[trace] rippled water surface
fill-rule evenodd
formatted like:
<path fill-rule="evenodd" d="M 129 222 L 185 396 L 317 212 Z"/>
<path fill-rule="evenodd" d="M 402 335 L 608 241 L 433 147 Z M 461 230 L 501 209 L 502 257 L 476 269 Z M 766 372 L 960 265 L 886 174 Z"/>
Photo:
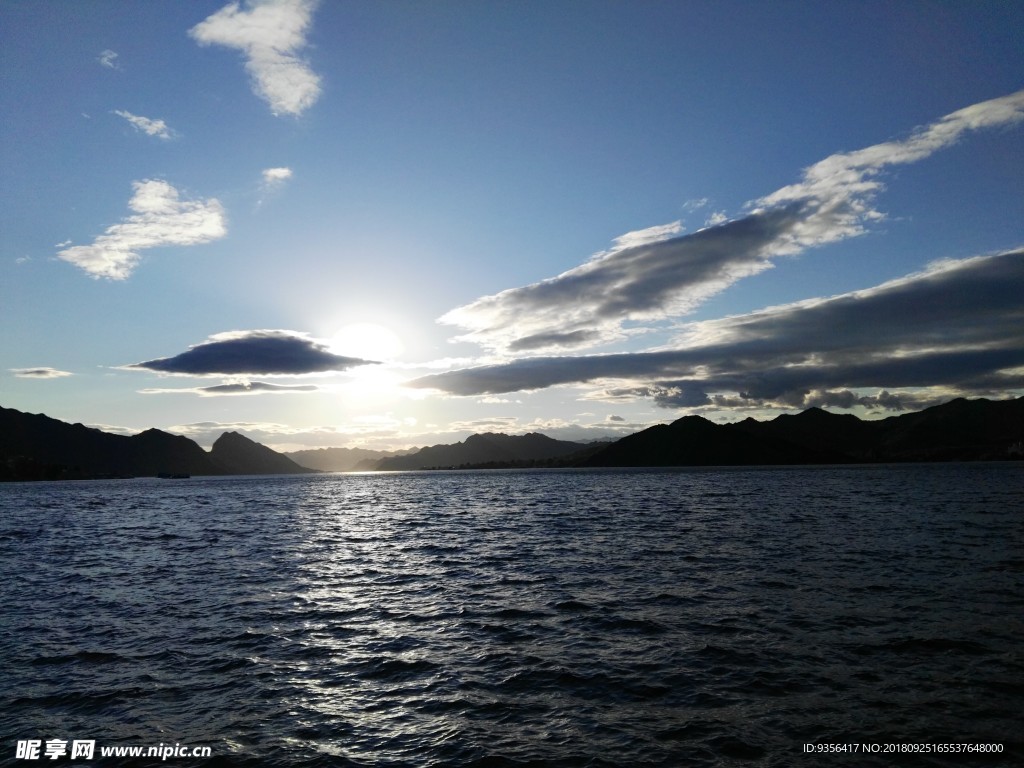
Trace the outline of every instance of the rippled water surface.
<path fill-rule="evenodd" d="M 475 766 L 914 765 L 1024 764 L 1024 465 L 996 464 L 662 471 L 470 472 L 105 481 L 0 485 L 0 693 L 0 763 L 31 764 L 13 760 L 18 739 L 95 739 L 98 744 L 182 744 L 211 746 L 209 765 Z M 1003 742 L 1006 752 L 993 758 L 936 755 L 896 759 L 802 754 L 805 742 Z M 203 763 L 170 759 L 164 766 Z"/>

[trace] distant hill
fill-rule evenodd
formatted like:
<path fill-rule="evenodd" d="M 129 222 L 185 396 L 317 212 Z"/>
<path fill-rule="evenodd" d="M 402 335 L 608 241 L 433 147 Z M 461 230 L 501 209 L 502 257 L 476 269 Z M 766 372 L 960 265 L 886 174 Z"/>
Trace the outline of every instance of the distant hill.
<path fill-rule="evenodd" d="M 41 414 L 31 414 L 0 407 L 0 480 L 78 479 L 108 477 L 154 476 L 161 474 L 192 475 L 252 474 L 310 472 L 277 453 L 236 433 L 228 433 L 220 438 L 209 453 L 190 439 L 153 429 L 131 436 L 115 435 L 78 424 L 69 424 Z"/>
<path fill-rule="evenodd" d="M 452 468 L 493 464 L 509 465 L 530 462 L 545 462 L 564 457 L 586 448 L 585 444 L 557 440 L 538 433 L 515 436 L 498 433 L 474 434 L 459 443 L 430 446 L 408 455 L 385 458 L 378 462 L 375 468 L 381 471 L 412 470 L 434 468 Z"/>
<path fill-rule="evenodd" d="M 299 465 L 284 455 L 232 431 L 222 434 L 214 443 L 209 454 L 214 463 L 228 474 L 300 474 L 314 471 Z"/>
<path fill-rule="evenodd" d="M 413 452 L 417 449 L 410 451 L 384 451 L 359 448 L 343 448 L 329 448 L 311 449 L 289 452 L 283 454 L 301 466 L 322 471 L 333 472 L 364 471 L 374 469 L 381 459 Z"/>
<path fill-rule="evenodd" d="M 697 416 L 688 416 L 666 425 L 658 425 L 621 439 L 579 463 L 582 467 L 807 464 L 877 462 L 998 460 L 1024 457 L 1024 396 L 1013 400 L 959 399 L 925 410 L 874 421 L 863 421 L 850 414 L 839 415 L 815 408 L 796 415 L 782 415 L 765 423 L 751 419 L 720 426 Z"/>

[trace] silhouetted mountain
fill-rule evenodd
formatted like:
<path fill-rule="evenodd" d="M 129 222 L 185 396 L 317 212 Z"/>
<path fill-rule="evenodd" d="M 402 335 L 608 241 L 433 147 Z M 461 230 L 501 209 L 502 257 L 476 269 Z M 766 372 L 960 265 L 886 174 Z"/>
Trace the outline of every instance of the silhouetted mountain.
<path fill-rule="evenodd" d="M 668 425 L 659 425 L 624 438 L 581 462 L 580 466 L 674 466 L 784 464 L 978 460 L 995 460 L 1024 457 L 1024 397 L 1013 400 L 996 401 L 959 399 L 921 411 L 874 421 L 863 421 L 854 416 L 834 414 L 815 408 L 796 415 L 783 415 L 764 423 L 751 419 L 720 426 L 696 416 L 685 417 Z"/>
<path fill-rule="evenodd" d="M 215 441 L 210 452 L 210 459 L 227 474 L 298 474 L 316 472 L 314 470 L 300 466 L 289 458 L 236 432 L 226 432 Z"/>
<path fill-rule="evenodd" d="M 725 426 L 731 430 L 762 438 L 781 440 L 812 451 L 821 451 L 836 455 L 841 459 L 864 458 L 872 449 L 877 439 L 877 425 L 882 422 L 863 421 L 852 414 L 835 414 L 816 407 L 795 415 L 783 414 L 769 421 L 760 422 L 750 418 Z"/>
<path fill-rule="evenodd" d="M 136 435 L 128 437 L 129 444 L 126 457 L 126 474 L 137 475 L 147 475 L 163 473 L 172 474 L 221 474 L 218 468 L 212 460 L 209 454 L 193 441 L 185 437 L 173 435 L 156 429 L 150 429 Z"/>
<path fill-rule="evenodd" d="M 878 436 L 872 459 L 894 461 L 937 461 L 1005 459 L 1009 452 L 1019 454 L 1024 435 L 1024 396 L 1013 400 L 992 401 L 985 399 L 968 400 L 961 398 L 922 411 L 889 418 L 878 423 Z"/>
<path fill-rule="evenodd" d="M 208 453 L 192 440 L 153 429 L 131 436 L 115 435 L 78 424 L 69 424 L 41 414 L 31 414 L 0 407 L 0 480 L 68 479 L 110 477 L 173 475 L 213 475 L 237 473 L 252 474 L 308 471 L 269 449 L 238 435 L 224 443 L 216 455 Z"/>
<path fill-rule="evenodd" d="M 430 446 L 408 455 L 386 458 L 377 463 L 376 469 L 386 471 L 468 466 L 499 463 L 505 465 L 520 462 L 532 462 L 550 460 L 566 456 L 585 448 L 584 444 L 557 440 L 538 433 L 515 436 L 497 433 L 474 434 L 461 443 Z"/>
<path fill-rule="evenodd" d="M 288 452 L 283 454 L 301 466 L 322 471 L 333 472 L 362 471 L 372 470 L 380 460 L 388 457 L 408 454 L 415 451 L 384 451 L 359 448 L 322 448 Z"/>
<path fill-rule="evenodd" d="M 804 448 L 770 436 L 756 436 L 717 425 L 699 416 L 688 416 L 666 425 L 658 425 L 621 439 L 581 462 L 581 466 L 689 466 L 828 463 L 843 458 L 833 453 Z"/>
<path fill-rule="evenodd" d="M 687 416 L 667 425 L 658 425 L 603 446 L 555 440 L 537 433 L 518 436 L 491 433 L 474 435 L 460 443 L 428 447 L 407 455 L 361 459 L 357 467 L 365 469 L 400 470 L 446 467 L 637 466 L 684 466 L 977 460 L 1024 459 L 1024 396 L 1013 400 L 959 399 L 918 412 L 870 422 L 813 408 L 798 415 L 784 415 L 763 423 L 752 419 L 721 426 L 697 416 Z M 316 471 L 232 431 L 222 435 L 208 454 L 192 440 L 153 429 L 131 436 L 114 435 L 92 428 L 0 407 L 0 480 L 64 479 L 167 474 L 207 475 L 228 474 L 290 474 Z"/>
<path fill-rule="evenodd" d="M 202 448 L 190 440 L 153 429 L 131 436 L 114 435 L 78 424 L 69 424 L 41 414 L 28 414 L 12 409 L 0 408 L 0 476 L 9 479 L 46 479 L 115 476 L 154 475 L 162 472 L 178 474 L 221 474 Z"/>

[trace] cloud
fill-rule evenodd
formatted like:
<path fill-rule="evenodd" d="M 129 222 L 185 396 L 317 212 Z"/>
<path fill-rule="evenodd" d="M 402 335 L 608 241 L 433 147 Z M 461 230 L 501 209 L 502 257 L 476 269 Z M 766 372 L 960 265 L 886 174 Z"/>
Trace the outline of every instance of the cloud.
<path fill-rule="evenodd" d="M 446 313 L 438 321 L 470 330 L 458 339 L 475 342 L 492 349 L 515 351 L 581 347 L 622 337 L 622 323 L 627 320 L 656 320 L 686 313 L 705 299 L 742 277 L 760 272 L 771 265 L 762 254 L 800 220 L 800 212 L 793 207 L 756 214 L 688 235 L 666 239 L 672 225 L 620 236 L 612 249 L 595 255 L 590 261 L 549 280 L 487 296 Z"/>
<path fill-rule="evenodd" d="M 164 120 L 160 119 L 152 119 L 136 115 L 123 110 L 114 110 L 113 113 L 125 119 L 137 130 L 149 135 L 165 140 L 169 140 L 175 137 L 175 132 L 167 126 Z"/>
<path fill-rule="evenodd" d="M 145 430 L 139 428 L 125 427 L 117 425 L 112 425 L 100 423 L 90 423 L 83 425 L 89 428 L 99 430 L 103 432 L 126 436 L 131 436 L 137 434 Z"/>
<path fill-rule="evenodd" d="M 265 0 L 261 2 L 246 2 L 244 6 L 237 2 L 230 3 L 189 30 L 190 36 L 200 45 L 221 45 L 242 51 L 246 58 L 246 68 L 252 79 L 254 93 L 268 103 L 275 115 L 283 113 L 298 115 L 317 101 L 320 93 L 320 79 L 297 54 L 307 45 L 306 36 L 316 4 L 315 0 Z"/>
<path fill-rule="evenodd" d="M 119 69 L 120 67 L 117 61 L 119 55 L 114 50 L 106 49 L 99 54 L 97 60 L 101 66 L 112 69 Z"/>
<path fill-rule="evenodd" d="M 314 385 L 284 385 L 255 381 L 236 381 L 205 387 L 183 388 L 153 388 L 140 390 L 140 394 L 194 394 L 205 397 L 222 396 L 241 396 L 265 394 L 285 394 L 320 392 L 320 388 Z"/>
<path fill-rule="evenodd" d="M 466 420 L 451 422 L 447 429 L 453 432 L 486 433 L 490 432 L 507 433 L 517 430 L 519 426 L 517 416 L 498 416 L 473 420 Z"/>
<path fill-rule="evenodd" d="M 276 168 L 270 168 L 263 170 L 262 174 L 264 184 L 269 186 L 281 183 L 291 178 L 293 174 L 291 169 L 286 167 L 278 167 Z"/>
<path fill-rule="evenodd" d="M 885 187 L 878 177 L 886 167 L 917 162 L 957 142 L 967 132 L 1024 122 L 1024 90 L 1012 94 L 970 106 L 945 116 L 931 124 L 915 130 L 907 139 L 886 142 L 848 153 L 837 153 L 805 169 L 802 180 L 768 195 L 749 205 L 754 211 L 796 204 L 803 206 L 808 214 L 773 250 L 777 255 L 796 253 L 808 247 L 862 234 L 867 223 L 885 217 L 872 207 L 873 198 Z"/>
<path fill-rule="evenodd" d="M 641 381 L 609 394 L 651 397 L 661 405 L 696 407 L 713 403 L 710 394 L 729 394 L 745 402 L 804 403 L 811 392 L 834 393 L 838 389 L 943 387 L 965 393 L 998 393 L 1024 387 L 1024 249 L 1000 254 L 937 262 L 923 271 L 866 290 L 774 307 L 743 315 L 690 324 L 674 349 L 647 352 L 581 356 L 537 357 L 425 376 L 408 383 L 412 387 L 432 388 L 459 395 L 495 394 L 604 380 Z"/>
<path fill-rule="evenodd" d="M 128 369 L 143 369 L 164 373 L 190 375 L 296 375 L 340 371 L 377 362 L 358 358 L 340 356 L 329 351 L 326 345 L 311 338 L 306 334 L 285 330 L 252 330 L 219 333 L 177 355 L 128 365 Z"/>
<path fill-rule="evenodd" d="M 759 410 L 777 408 L 805 410 L 812 407 L 850 409 L 861 406 L 871 412 L 919 410 L 946 402 L 959 394 L 956 390 L 936 388 L 923 393 L 918 391 L 893 393 L 885 389 L 873 394 L 864 394 L 847 389 L 833 390 L 816 389 L 799 391 L 789 391 L 777 397 L 759 398 L 746 393 L 738 396 L 718 394 L 706 395 L 702 393 L 681 391 L 672 387 L 648 387 L 642 388 L 644 397 L 650 397 L 657 406 L 669 409 L 706 407 L 717 409 L 740 410 Z"/>
<path fill-rule="evenodd" d="M 43 379 L 53 379 L 75 375 L 72 373 L 48 367 L 36 367 L 34 368 L 15 368 L 9 369 L 16 377 L 20 378 Z"/>
<path fill-rule="evenodd" d="M 618 237 L 613 247 L 550 279 L 483 297 L 446 313 L 438 321 L 468 331 L 456 340 L 475 342 L 491 350 L 507 352 L 577 349 L 623 338 L 627 322 L 656 322 L 683 315 L 736 281 L 771 268 L 774 259 L 865 233 L 869 224 L 885 217 L 873 207 L 873 199 L 884 188 L 879 176 L 889 166 L 917 162 L 959 140 L 966 132 L 1024 121 L 1024 95 L 1024 91 L 964 108 L 912 133 L 906 140 L 881 143 L 855 152 L 834 154 L 805 170 L 802 180 L 748 204 L 746 214 L 728 222 L 720 211 L 710 215 L 707 228 L 681 235 L 679 221 Z"/>
<path fill-rule="evenodd" d="M 129 203 L 133 215 L 110 227 L 90 245 L 71 247 L 57 252 L 58 257 L 79 267 L 95 278 L 122 280 L 130 275 L 141 259 L 140 251 L 155 247 L 173 245 L 188 246 L 206 243 L 224 237 L 226 233 L 225 212 L 219 201 L 213 198 L 192 201 L 180 199 L 178 190 L 163 180 L 144 180 L 133 183 L 134 194 Z"/>

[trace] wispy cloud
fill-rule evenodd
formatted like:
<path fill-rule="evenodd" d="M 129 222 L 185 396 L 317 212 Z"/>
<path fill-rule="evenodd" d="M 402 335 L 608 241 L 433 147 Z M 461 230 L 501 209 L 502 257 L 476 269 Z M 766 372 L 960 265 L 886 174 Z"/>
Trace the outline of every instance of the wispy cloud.
<path fill-rule="evenodd" d="M 112 69 L 119 69 L 120 66 L 117 60 L 120 55 L 113 50 L 107 49 L 98 54 L 97 61 L 101 66 Z"/>
<path fill-rule="evenodd" d="M 148 135 L 152 136 L 165 140 L 169 140 L 175 137 L 176 133 L 161 119 L 152 119 L 136 115 L 124 110 L 114 110 L 113 113 L 127 120 L 135 129 Z"/>
<path fill-rule="evenodd" d="M 60 370 L 50 367 L 37 367 L 33 368 L 15 368 L 9 369 L 17 378 L 43 379 L 52 379 L 65 377 L 75 375 L 70 372 Z"/>
<path fill-rule="evenodd" d="M 429 375 L 410 382 L 410 386 L 436 389 L 458 395 L 494 394 L 603 380 L 637 382 L 618 390 L 620 395 L 652 397 L 661 405 L 694 407 L 712 404 L 711 394 L 726 395 L 741 403 L 806 405 L 809 398 L 847 397 L 841 390 L 943 387 L 955 392 L 981 394 L 1002 393 L 1024 386 L 1024 249 L 1000 254 L 941 261 L 920 272 L 862 291 L 808 300 L 738 316 L 691 324 L 674 349 L 624 354 L 527 358 L 512 362 Z"/>
<path fill-rule="evenodd" d="M 519 419 L 514 416 L 497 416 L 493 417 L 471 420 L 456 421 L 447 425 L 448 430 L 454 432 L 477 433 L 484 433 L 491 432 L 506 433 L 514 431 L 519 427 Z"/>
<path fill-rule="evenodd" d="M 317 101 L 320 93 L 320 79 L 299 55 L 307 44 L 306 37 L 316 4 L 316 0 L 265 0 L 261 2 L 230 3 L 192 28 L 188 33 L 199 45 L 221 45 L 242 51 L 246 58 L 246 68 L 252 79 L 254 92 L 268 103 L 275 115 L 283 113 L 298 115 Z"/>
<path fill-rule="evenodd" d="M 266 188 L 271 188 L 281 184 L 291 178 L 293 174 L 292 169 L 285 167 L 276 167 L 272 168 L 264 169 L 262 173 L 263 183 Z"/>
<path fill-rule="evenodd" d="M 624 235 L 608 250 L 594 255 L 588 261 L 553 278 L 481 298 L 445 313 L 438 321 L 467 330 L 458 340 L 473 341 L 498 353 L 583 348 L 623 338 L 627 322 L 655 322 L 683 315 L 736 281 L 770 268 L 774 259 L 865 233 L 869 224 L 885 217 L 872 203 L 884 186 L 879 176 L 887 167 L 917 162 L 954 143 L 969 131 L 1018 123 L 1024 120 L 1024 95 L 1023 91 L 962 109 L 912 133 L 907 139 L 882 143 L 855 152 L 835 154 L 805 170 L 802 180 L 750 203 L 744 215 L 728 222 L 720 211 L 710 215 L 708 228 L 678 236 L 679 222 Z"/>
<path fill-rule="evenodd" d="M 129 427 L 99 423 L 91 423 L 83 425 L 92 429 L 96 429 L 104 432 L 126 436 L 138 434 L 144 430 L 139 428 Z"/>
<path fill-rule="evenodd" d="M 192 394 L 204 397 L 227 396 L 243 396 L 269 394 L 284 394 L 307 393 L 319 391 L 320 387 L 313 385 L 277 384 L 255 381 L 236 381 L 205 387 L 179 388 L 151 388 L 140 390 L 140 394 Z"/>
<path fill-rule="evenodd" d="M 373 361 L 333 354 L 324 343 L 311 338 L 307 334 L 285 330 L 251 330 L 219 333 L 177 355 L 128 365 L 128 369 L 143 369 L 163 373 L 201 376 L 206 375 L 234 376 L 239 375 L 295 375 L 343 371 L 353 367 L 376 363 Z"/>
<path fill-rule="evenodd" d="M 226 236 L 226 222 L 224 210 L 219 201 L 213 198 L 192 201 L 181 199 L 178 190 L 163 180 L 144 180 L 133 183 L 134 194 L 129 203 L 132 215 L 110 227 L 90 245 L 69 247 L 58 252 L 58 257 L 81 268 L 95 278 L 122 280 L 130 275 L 141 259 L 141 251 L 155 247 L 175 245 L 188 246 L 210 242 Z"/>

